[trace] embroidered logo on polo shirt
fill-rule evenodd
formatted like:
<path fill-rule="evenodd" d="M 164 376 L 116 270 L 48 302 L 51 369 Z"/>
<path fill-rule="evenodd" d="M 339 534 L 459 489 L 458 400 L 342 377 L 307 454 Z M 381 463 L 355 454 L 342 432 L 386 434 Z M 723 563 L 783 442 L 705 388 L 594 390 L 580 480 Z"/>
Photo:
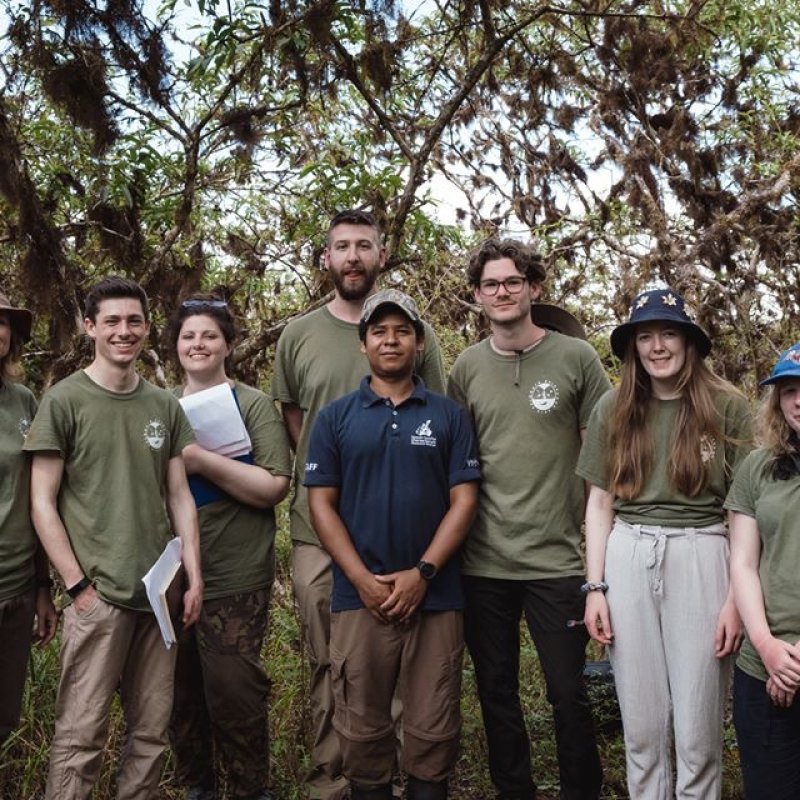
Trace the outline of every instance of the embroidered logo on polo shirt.
<path fill-rule="evenodd" d="M 550 380 L 543 380 L 534 384 L 529 393 L 529 401 L 532 408 L 539 413 L 548 413 L 557 406 L 559 398 L 559 393 L 558 386 Z"/>
<path fill-rule="evenodd" d="M 429 419 L 422 424 L 418 426 L 410 440 L 412 445 L 435 447 L 437 446 L 437 441 L 433 434 L 430 426 L 431 420 Z"/>
<path fill-rule="evenodd" d="M 162 421 L 156 418 L 149 420 L 144 429 L 144 439 L 150 448 L 154 450 L 160 450 L 166 439 L 166 427 Z"/>
<path fill-rule="evenodd" d="M 319 463 L 310 462 L 306 462 L 305 465 L 305 471 L 308 472 L 312 472 L 317 470 L 319 465 L 317 464 Z"/>
<path fill-rule="evenodd" d="M 27 437 L 31 427 L 31 421 L 25 417 L 19 419 L 18 425 L 18 429 L 24 441 Z"/>

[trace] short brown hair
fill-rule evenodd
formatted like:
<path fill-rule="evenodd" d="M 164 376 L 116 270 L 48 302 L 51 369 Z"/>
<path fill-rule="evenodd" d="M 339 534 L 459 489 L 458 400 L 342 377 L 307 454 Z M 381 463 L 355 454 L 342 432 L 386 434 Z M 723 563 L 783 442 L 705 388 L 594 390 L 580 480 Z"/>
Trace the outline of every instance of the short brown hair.
<path fill-rule="evenodd" d="M 475 287 L 479 286 L 485 264 L 489 261 L 505 258 L 511 259 L 519 273 L 525 277 L 530 283 L 542 283 L 547 275 L 543 260 L 534 247 L 513 239 L 501 239 L 491 238 L 486 241 L 471 255 L 467 269 L 467 273 L 470 284 Z"/>
<path fill-rule="evenodd" d="M 380 245 L 382 241 L 382 232 L 379 224 L 374 215 L 367 211 L 359 209 L 346 209 L 337 213 L 330 221 L 326 237 L 326 245 L 330 246 L 330 239 L 331 233 L 336 226 L 343 224 L 362 225 L 374 229 L 376 242 Z"/>
<path fill-rule="evenodd" d="M 85 299 L 85 309 L 84 316 L 94 322 L 101 302 L 106 299 L 127 298 L 132 298 L 140 301 L 145 320 L 149 320 L 149 305 L 147 296 L 143 288 L 136 282 L 120 276 L 114 275 L 105 278 L 91 288 Z"/>

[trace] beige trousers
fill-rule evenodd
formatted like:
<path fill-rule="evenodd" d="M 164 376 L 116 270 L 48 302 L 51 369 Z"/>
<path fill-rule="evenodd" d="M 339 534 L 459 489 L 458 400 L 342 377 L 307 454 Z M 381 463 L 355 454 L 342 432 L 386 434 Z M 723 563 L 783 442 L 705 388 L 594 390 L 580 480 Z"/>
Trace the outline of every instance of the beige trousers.
<path fill-rule="evenodd" d="M 118 800 L 148 800 L 156 797 L 167 736 L 173 696 L 173 677 L 176 648 L 166 649 L 153 614 L 113 607 L 99 598 L 94 606 L 84 614 L 78 613 L 73 604 L 65 608 L 61 650 L 61 674 L 57 697 L 55 734 L 51 745 L 50 766 L 46 790 L 46 800 L 84 800 L 89 797 L 98 776 L 109 725 L 109 710 L 115 692 L 119 689 L 126 723 L 126 728 L 117 776 Z"/>
<path fill-rule="evenodd" d="M 342 773 L 342 757 L 338 739 L 332 724 L 334 705 L 331 681 L 331 669 L 329 652 L 331 615 L 330 606 L 332 587 L 331 559 L 326 551 L 314 545 L 294 543 L 292 560 L 294 592 L 302 622 L 311 670 L 309 691 L 310 697 L 312 736 L 312 770 L 307 780 L 309 797 L 313 800 L 344 800 L 347 796 L 348 782 Z"/>
<path fill-rule="evenodd" d="M 387 784 L 391 781 L 396 758 L 395 722 L 391 713 L 395 692 L 403 704 L 403 748 L 400 762 L 404 772 L 419 779 L 436 783 L 446 780 L 454 768 L 458 753 L 461 725 L 460 699 L 464 642 L 462 613 L 458 611 L 419 612 L 407 626 L 381 623 L 366 609 L 334 613 L 330 648 L 335 702 L 334 724 L 342 746 L 345 774 L 355 783 L 367 785 Z"/>

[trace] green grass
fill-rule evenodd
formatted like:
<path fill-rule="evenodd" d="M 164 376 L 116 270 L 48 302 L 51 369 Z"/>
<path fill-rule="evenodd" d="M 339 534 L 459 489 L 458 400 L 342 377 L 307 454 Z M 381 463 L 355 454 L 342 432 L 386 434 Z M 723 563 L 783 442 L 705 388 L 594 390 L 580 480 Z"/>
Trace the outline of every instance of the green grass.
<path fill-rule="evenodd" d="M 303 775 L 308 766 L 307 742 L 309 737 L 307 700 L 308 664 L 303 652 L 299 620 L 293 603 L 288 563 L 291 546 L 283 533 L 278 542 L 278 573 L 274 591 L 269 640 L 264 655 L 272 684 L 270 718 L 273 786 L 277 800 L 300 800 Z M 33 800 L 43 796 L 58 677 L 57 642 L 46 649 L 33 653 L 21 724 L 0 751 L 0 800 Z M 542 800 L 555 800 L 559 794 L 552 718 L 535 652 L 525 632 L 521 663 L 523 703 L 531 735 L 534 769 Z M 450 797 L 460 800 L 487 800 L 494 797 L 486 766 L 486 746 L 470 660 L 465 658 L 462 707 L 464 718 L 461 756 L 451 785 Z M 623 746 L 620 735 L 600 736 L 601 752 L 605 773 L 604 799 L 626 798 Z M 114 797 L 114 767 L 122 733 L 121 711 L 115 703 L 110 728 L 109 743 L 99 783 L 94 796 L 98 800 Z M 725 737 L 724 800 L 738 800 L 742 797 L 735 740 L 729 721 Z M 184 795 L 171 784 L 171 760 L 167 760 L 160 796 L 166 800 L 177 800 Z M 590 658 L 598 654 L 590 649 Z"/>

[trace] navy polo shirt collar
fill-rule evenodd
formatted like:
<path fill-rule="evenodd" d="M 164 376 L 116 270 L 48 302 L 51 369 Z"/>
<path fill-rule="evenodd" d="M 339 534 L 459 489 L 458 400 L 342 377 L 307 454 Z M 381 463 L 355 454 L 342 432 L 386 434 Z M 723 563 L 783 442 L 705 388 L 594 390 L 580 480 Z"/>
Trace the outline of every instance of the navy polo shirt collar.
<path fill-rule="evenodd" d="M 387 400 L 379 396 L 371 389 L 370 376 L 365 376 L 361 381 L 359 388 L 359 393 L 362 406 L 366 408 L 379 403 L 383 403 Z M 410 402 L 426 403 L 428 391 L 422 379 L 417 376 L 413 376 L 414 389 L 411 395 L 400 404 L 401 406 Z"/>

